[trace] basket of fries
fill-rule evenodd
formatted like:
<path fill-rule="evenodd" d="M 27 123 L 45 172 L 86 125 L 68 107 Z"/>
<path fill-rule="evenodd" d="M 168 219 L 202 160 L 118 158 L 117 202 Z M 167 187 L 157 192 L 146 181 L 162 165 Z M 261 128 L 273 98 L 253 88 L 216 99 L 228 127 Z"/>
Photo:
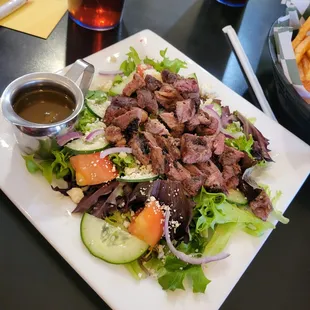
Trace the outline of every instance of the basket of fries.
<path fill-rule="evenodd" d="M 269 47 L 270 53 L 273 63 L 273 67 L 275 82 L 280 103 L 289 116 L 294 120 L 298 127 L 305 129 L 309 129 L 310 125 L 310 35 L 310 12 L 310 0 L 298 1 L 290 0 L 286 2 L 287 8 L 287 15 L 278 19 L 272 26 L 269 33 Z"/>

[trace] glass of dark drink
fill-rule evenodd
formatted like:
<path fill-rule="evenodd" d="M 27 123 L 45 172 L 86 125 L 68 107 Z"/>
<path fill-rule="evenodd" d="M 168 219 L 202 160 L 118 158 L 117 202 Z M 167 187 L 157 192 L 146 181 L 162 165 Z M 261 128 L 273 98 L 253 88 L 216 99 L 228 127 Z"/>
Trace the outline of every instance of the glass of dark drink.
<path fill-rule="evenodd" d="M 243 7 L 247 4 L 248 0 L 216 0 L 219 2 L 226 5 L 233 7 Z"/>
<path fill-rule="evenodd" d="M 68 9 L 70 17 L 79 25 L 85 28 L 98 31 L 102 31 L 111 29 L 117 26 L 121 20 L 122 16 L 123 8 L 125 0 L 68 0 Z"/>

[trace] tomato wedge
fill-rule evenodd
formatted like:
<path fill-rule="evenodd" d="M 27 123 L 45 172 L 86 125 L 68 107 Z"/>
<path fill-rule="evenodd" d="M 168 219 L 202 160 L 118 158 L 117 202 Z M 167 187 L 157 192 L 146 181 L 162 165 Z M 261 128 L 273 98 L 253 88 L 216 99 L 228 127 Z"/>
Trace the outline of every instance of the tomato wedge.
<path fill-rule="evenodd" d="M 100 158 L 100 153 L 96 153 L 92 154 L 82 154 L 70 157 L 70 162 L 72 166 L 76 173 L 76 181 L 79 186 L 94 185 L 103 183 L 112 180 L 116 178 L 118 174 L 113 164 L 108 157 Z"/>
<path fill-rule="evenodd" d="M 150 245 L 150 246 L 154 246 L 158 243 L 162 236 L 163 232 L 164 220 L 164 216 L 159 206 L 157 201 L 152 201 L 147 203 L 145 207 L 133 220 L 128 228 L 129 233 L 144 241 Z"/>

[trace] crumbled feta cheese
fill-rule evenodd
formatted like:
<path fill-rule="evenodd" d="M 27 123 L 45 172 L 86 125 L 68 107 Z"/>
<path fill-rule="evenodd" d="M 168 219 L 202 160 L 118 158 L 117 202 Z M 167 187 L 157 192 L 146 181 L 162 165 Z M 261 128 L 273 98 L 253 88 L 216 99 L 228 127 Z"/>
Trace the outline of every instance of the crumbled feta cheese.
<path fill-rule="evenodd" d="M 200 91 L 200 95 L 203 97 L 214 98 L 216 97 L 216 93 L 212 91 L 212 86 L 207 84 L 200 84 L 199 87 Z"/>
<path fill-rule="evenodd" d="M 127 167 L 124 169 L 125 175 L 121 177 L 123 178 L 126 179 L 131 179 L 146 178 L 144 179 L 151 178 L 152 178 L 157 176 L 152 172 L 152 166 L 150 165 L 146 165 L 148 166 L 138 166 L 130 168 L 131 167 Z"/>
<path fill-rule="evenodd" d="M 124 220 L 123 225 L 126 229 L 127 228 L 129 227 L 130 223 L 131 222 L 125 221 Z"/>
<path fill-rule="evenodd" d="M 120 152 L 119 155 L 120 158 L 126 158 L 127 157 L 127 153 L 123 152 Z"/>
<path fill-rule="evenodd" d="M 164 246 L 162 245 L 158 245 L 158 259 L 162 259 L 163 258 L 165 254 L 163 250 L 164 248 Z"/>
<path fill-rule="evenodd" d="M 71 199 L 74 203 L 78 204 L 84 196 L 84 194 L 81 188 L 73 188 L 69 190 L 68 189 L 67 193 Z"/>
<path fill-rule="evenodd" d="M 146 75 L 150 75 L 157 79 L 158 80 L 162 82 L 162 80 L 161 73 L 154 69 L 146 69 L 145 71 L 144 69 L 143 76 L 145 79 Z"/>

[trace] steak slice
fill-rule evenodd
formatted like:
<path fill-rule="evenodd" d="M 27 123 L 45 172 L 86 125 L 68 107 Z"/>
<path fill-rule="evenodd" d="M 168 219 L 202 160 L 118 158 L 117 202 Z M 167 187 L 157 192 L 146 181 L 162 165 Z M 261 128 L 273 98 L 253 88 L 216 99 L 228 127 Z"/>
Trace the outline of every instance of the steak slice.
<path fill-rule="evenodd" d="M 207 125 L 205 125 L 201 123 L 197 126 L 196 130 L 197 134 L 202 135 L 213 135 L 217 132 L 219 124 L 218 120 L 216 118 L 212 117 L 210 117 L 209 120 L 209 124 Z"/>
<path fill-rule="evenodd" d="M 241 171 L 241 169 L 239 165 L 238 164 L 234 164 L 230 165 L 224 165 L 222 175 L 223 177 L 226 189 L 236 189 L 239 184 L 239 175 Z"/>
<path fill-rule="evenodd" d="M 182 184 L 183 184 L 184 188 L 189 195 L 193 196 L 197 195 L 201 188 L 205 183 L 206 177 L 195 165 L 191 165 L 187 164 L 183 166 L 190 172 L 191 177 L 187 179 L 184 180 Z"/>
<path fill-rule="evenodd" d="M 118 146 L 127 144 L 126 143 L 126 140 L 122 133 L 120 128 L 112 125 L 109 126 L 105 128 L 105 137 L 107 141 L 117 144 Z"/>
<path fill-rule="evenodd" d="M 164 84 L 160 89 L 159 91 L 155 91 L 155 95 L 156 99 L 160 105 L 164 107 L 167 111 L 174 111 L 176 107 L 176 101 L 183 100 L 183 98 L 182 97 L 174 87 L 168 84 Z"/>
<path fill-rule="evenodd" d="M 206 162 L 207 161 L 211 158 L 212 154 L 210 145 L 209 141 L 206 137 L 202 137 L 191 134 L 184 134 L 181 139 L 181 151 L 182 161 L 185 163 L 189 164 Z"/>
<path fill-rule="evenodd" d="M 184 124 L 178 122 L 178 121 L 172 112 L 168 113 L 169 112 L 165 112 L 160 114 L 159 115 L 159 116 L 162 120 L 171 130 L 171 134 L 175 137 L 179 137 L 183 134 L 185 126 L 184 125 Z"/>
<path fill-rule="evenodd" d="M 205 187 L 213 191 L 224 191 L 226 190 L 224 184 L 224 182 L 222 174 L 216 165 L 210 160 L 208 162 L 204 163 L 200 163 L 196 165 L 198 168 L 206 177 L 205 184 L 204 182 Z"/>
<path fill-rule="evenodd" d="M 223 167 L 226 165 L 231 165 L 237 163 L 244 157 L 244 153 L 237 150 L 233 148 L 226 145 L 224 147 L 224 151 L 221 156 L 220 155 L 219 161 Z"/>
<path fill-rule="evenodd" d="M 181 153 L 179 149 L 180 144 L 180 140 L 172 137 L 170 136 L 166 138 L 161 136 L 156 136 L 156 140 L 158 144 L 165 152 L 169 154 L 169 155 L 173 160 L 177 160 L 181 158 Z"/>
<path fill-rule="evenodd" d="M 157 119 L 150 119 L 150 117 L 145 125 L 145 131 L 146 131 L 152 134 L 157 135 L 168 135 L 170 134 L 166 127 Z"/>
<path fill-rule="evenodd" d="M 137 107 L 137 101 L 135 98 L 131 98 L 123 96 L 116 96 L 112 98 L 111 103 L 108 107 L 105 113 L 104 119 L 104 123 L 108 126 L 112 123 L 113 119 L 125 113 L 131 109 L 133 107 Z"/>
<path fill-rule="evenodd" d="M 142 165 L 148 165 L 150 161 L 150 157 L 148 153 L 149 151 L 146 141 L 141 137 L 138 136 L 138 134 L 135 134 L 130 140 L 128 144 L 132 148 L 132 152 L 136 159 L 141 162 Z"/>
<path fill-rule="evenodd" d="M 195 114 L 196 112 L 195 105 L 194 101 L 190 99 L 186 99 L 186 100 L 176 102 L 176 114 L 177 118 L 180 123 L 184 123 L 191 120 Z"/>
<path fill-rule="evenodd" d="M 225 135 L 221 133 L 219 133 L 215 138 L 213 142 L 213 151 L 215 155 L 220 155 L 224 152 L 225 140 Z"/>
<path fill-rule="evenodd" d="M 146 86 L 149 90 L 153 92 L 161 88 L 162 86 L 162 82 L 158 80 L 154 77 L 151 75 L 147 74 L 145 77 L 145 80 Z"/>
<path fill-rule="evenodd" d="M 163 82 L 170 84 L 172 84 L 177 81 L 178 77 L 179 78 L 178 74 L 173 73 L 166 69 L 164 69 L 161 73 L 162 78 Z"/>
<path fill-rule="evenodd" d="M 155 98 L 154 93 L 147 89 L 141 89 L 137 90 L 137 102 L 139 107 L 146 110 L 148 112 L 157 115 L 158 113 L 158 104 Z"/>
<path fill-rule="evenodd" d="M 112 122 L 112 124 L 118 127 L 123 131 L 128 127 L 130 123 L 131 123 L 136 119 L 138 120 L 138 124 L 142 123 L 146 121 L 148 117 L 147 113 L 143 110 L 139 108 L 132 108 L 131 110 L 115 118 Z"/>
<path fill-rule="evenodd" d="M 269 215 L 273 209 L 270 199 L 265 191 L 266 190 L 262 190 L 260 194 L 252 201 L 250 203 L 250 207 L 252 211 L 256 216 L 264 221 L 266 221 L 267 220 Z"/>
<path fill-rule="evenodd" d="M 130 97 L 134 92 L 140 88 L 144 87 L 145 86 L 145 82 L 144 80 L 139 74 L 135 73 L 132 80 L 124 87 L 123 91 L 123 95 Z"/>
<path fill-rule="evenodd" d="M 152 169 L 155 174 L 161 174 L 165 173 L 165 157 L 164 157 L 162 148 L 158 146 L 157 142 L 155 138 L 152 134 L 148 132 L 143 132 L 144 136 L 148 144 L 150 151 L 150 157 L 151 161 Z"/>
<path fill-rule="evenodd" d="M 177 79 L 173 84 L 176 89 L 183 95 L 187 95 L 190 93 L 198 93 L 199 95 L 199 87 L 196 79 L 192 78 L 180 78 L 182 79 Z"/>
<path fill-rule="evenodd" d="M 182 164 L 177 161 L 173 161 L 172 159 L 168 157 L 168 164 L 166 170 L 167 171 L 166 174 L 168 178 L 169 179 L 175 181 L 179 181 L 181 182 L 187 179 L 191 178 L 190 172 L 183 167 Z"/>

